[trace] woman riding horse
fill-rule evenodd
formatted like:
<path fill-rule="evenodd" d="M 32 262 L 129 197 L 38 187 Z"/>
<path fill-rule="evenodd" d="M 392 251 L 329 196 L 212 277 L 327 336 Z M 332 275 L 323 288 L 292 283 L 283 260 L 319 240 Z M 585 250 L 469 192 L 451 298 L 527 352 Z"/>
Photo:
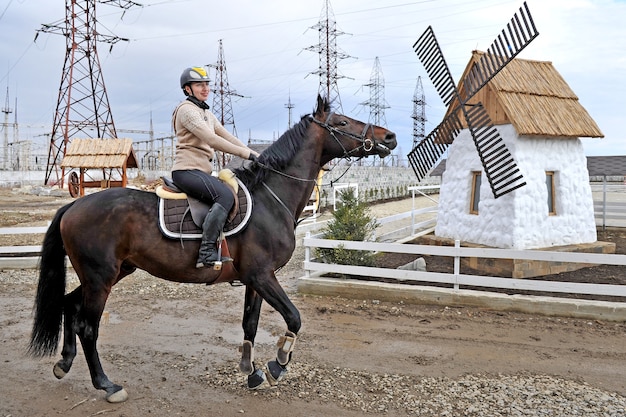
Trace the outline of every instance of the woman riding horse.
<path fill-rule="evenodd" d="M 196 267 L 199 242 L 193 241 L 182 242 L 164 236 L 158 226 L 158 198 L 155 193 L 125 188 L 112 188 L 83 197 L 59 209 L 52 221 L 43 241 L 30 347 L 30 354 L 40 357 L 55 354 L 63 328 L 63 346 L 60 360 L 54 365 L 53 374 L 60 379 L 69 372 L 77 353 L 76 336 L 80 339 L 94 387 L 105 391 L 109 402 L 123 402 L 129 397 L 122 386 L 112 382 L 103 371 L 97 348 L 100 321 L 108 296 L 116 283 L 139 268 L 156 277 L 178 282 L 210 284 L 239 281 L 246 286 L 242 325 L 244 338 L 239 369 L 248 376 L 248 387 L 253 389 L 276 383 L 285 375 L 301 325 L 300 314 L 276 278 L 275 271 L 288 262 L 296 246 L 295 229 L 299 218 L 313 191 L 320 168 L 335 158 L 365 157 L 369 155 L 387 156 L 396 145 L 395 134 L 384 128 L 367 124 L 330 111 L 329 103 L 319 96 L 315 113 L 304 117 L 261 154 L 257 162 L 236 170 L 236 175 L 250 191 L 254 208 L 246 227 L 227 238 L 228 249 L 235 260 L 220 270 Z M 279 340 L 276 359 L 267 363 L 265 372 L 253 362 L 253 351 L 263 300 L 280 313 L 288 328 Z M 66 255 L 71 262 L 80 282 L 78 287 L 66 295 Z"/>

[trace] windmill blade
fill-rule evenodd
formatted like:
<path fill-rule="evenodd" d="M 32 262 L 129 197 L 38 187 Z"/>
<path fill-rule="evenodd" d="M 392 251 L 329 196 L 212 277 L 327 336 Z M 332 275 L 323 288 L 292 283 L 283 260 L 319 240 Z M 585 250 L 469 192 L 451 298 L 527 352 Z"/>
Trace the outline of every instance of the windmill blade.
<path fill-rule="evenodd" d="M 487 178 L 495 199 L 527 184 L 512 156 L 481 103 L 479 103 L 466 110 L 464 108 L 464 114 L 468 124 L 475 145 L 477 150 Z"/>
<path fill-rule="evenodd" d="M 419 182 L 430 173 L 449 146 L 448 138 L 453 138 L 459 133 L 462 128 L 461 122 L 455 114 L 451 114 L 445 119 L 427 136 L 422 141 L 418 143 L 408 155 L 409 162 L 415 173 Z"/>
<path fill-rule="evenodd" d="M 465 97 L 465 103 L 480 90 L 533 40 L 539 35 L 526 2 L 524 2 L 522 6 L 507 25 L 493 42 L 486 52 L 481 58 L 477 64 L 473 66 L 468 75 L 464 81 Z"/>
<path fill-rule="evenodd" d="M 448 66 L 444 58 L 434 33 L 433 29 L 430 25 L 415 43 L 413 47 L 419 59 L 422 63 L 441 98 L 446 106 L 458 95 L 455 83 Z"/>
<path fill-rule="evenodd" d="M 524 179 L 510 152 L 503 141 L 482 104 L 471 105 L 467 103 L 534 39 L 539 35 L 525 1 L 523 5 L 480 59 L 470 70 L 463 82 L 464 90 L 462 96 L 456 86 L 433 31 L 430 25 L 413 46 L 415 51 L 427 72 L 441 98 L 448 107 L 448 117 L 427 137 L 409 153 L 409 161 L 420 182 L 430 172 L 438 160 L 463 127 L 456 115 L 462 110 L 493 193 L 497 198 L 525 185 Z M 454 108 L 450 110 L 451 102 L 458 100 Z"/>

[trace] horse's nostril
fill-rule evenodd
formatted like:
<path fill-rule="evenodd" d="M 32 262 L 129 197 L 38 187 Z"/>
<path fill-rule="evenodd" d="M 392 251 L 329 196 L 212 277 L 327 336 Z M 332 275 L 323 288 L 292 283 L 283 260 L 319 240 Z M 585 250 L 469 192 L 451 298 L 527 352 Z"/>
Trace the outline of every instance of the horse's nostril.
<path fill-rule="evenodd" d="M 392 132 L 388 132 L 385 137 L 385 142 L 395 141 L 396 139 L 396 134 Z"/>

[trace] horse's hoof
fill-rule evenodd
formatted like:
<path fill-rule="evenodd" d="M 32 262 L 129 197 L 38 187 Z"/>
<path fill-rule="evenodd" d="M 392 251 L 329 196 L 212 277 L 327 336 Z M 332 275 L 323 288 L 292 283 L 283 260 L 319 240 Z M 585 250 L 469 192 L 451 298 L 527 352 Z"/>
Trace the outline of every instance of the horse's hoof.
<path fill-rule="evenodd" d="M 269 383 L 273 386 L 277 385 L 280 380 L 284 377 L 288 370 L 287 366 L 284 366 L 274 360 L 267 363 L 266 367 L 268 371 L 267 375 Z"/>
<path fill-rule="evenodd" d="M 124 388 L 121 388 L 121 389 L 107 396 L 106 399 L 109 403 L 119 403 L 124 402 L 128 399 L 128 395 Z"/>
<path fill-rule="evenodd" d="M 53 368 L 53 372 L 54 376 L 58 379 L 60 379 L 64 378 L 67 374 L 67 372 L 63 370 L 59 364 L 57 363 L 56 363 Z"/>
<path fill-rule="evenodd" d="M 253 373 L 248 376 L 248 380 L 247 384 L 249 389 L 254 390 L 264 389 L 270 387 L 270 385 L 267 380 L 267 378 L 265 374 L 261 368 L 257 368 Z"/>

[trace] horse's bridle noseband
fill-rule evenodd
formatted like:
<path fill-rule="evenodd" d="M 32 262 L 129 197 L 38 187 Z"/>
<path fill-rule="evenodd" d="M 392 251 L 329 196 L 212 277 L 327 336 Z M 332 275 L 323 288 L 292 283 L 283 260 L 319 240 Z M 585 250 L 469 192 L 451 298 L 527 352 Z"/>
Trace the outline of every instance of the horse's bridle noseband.
<path fill-rule="evenodd" d="M 352 153 L 362 148 L 367 152 L 371 151 L 374 147 L 374 141 L 366 136 L 368 130 L 371 129 L 373 134 L 373 125 L 370 123 L 366 123 L 362 132 L 359 136 L 352 133 L 341 130 L 329 124 L 330 118 L 333 116 L 334 112 L 330 112 L 324 122 L 322 122 L 311 116 L 311 120 L 315 123 L 326 129 L 342 148 L 344 152 L 343 158 L 349 158 Z M 352 138 L 362 143 L 362 145 L 348 152 L 336 136 L 338 134 Z"/>

